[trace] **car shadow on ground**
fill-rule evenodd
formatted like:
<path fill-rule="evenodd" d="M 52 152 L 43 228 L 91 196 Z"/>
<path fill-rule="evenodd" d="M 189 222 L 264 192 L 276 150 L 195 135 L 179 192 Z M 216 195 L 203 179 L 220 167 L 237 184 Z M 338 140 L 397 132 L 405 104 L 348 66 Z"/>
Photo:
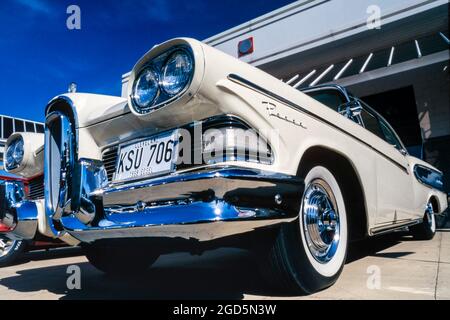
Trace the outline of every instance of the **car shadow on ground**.
<path fill-rule="evenodd" d="M 177 254 L 162 256 L 151 269 L 142 274 L 119 277 L 108 277 L 98 271 L 87 262 L 76 263 L 81 270 L 81 290 L 69 290 L 67 286 L 69 264 L 39 268 L 18 271 L 16 276 L 0 279 L 0 285 L 19 292 L 32 293 L 47 290 L 52 293 L 61 296 L 61 299 L 242 299 L 244 292 L 259 294 L 254 288 L 258 288 L 260 282 L 253 269 L 251 261 L 247 253 L 240 251 L 222 249 L 206 253 L 204 257 L 192 257 L 186 254 Z M 39 298 L 39 294 L 32 297 Z"/>
<path fill-rule="evenodd" d="M 289 297 L 267 287 L 259 275 L 256 262 L 248 252 L 240 250 L 223 249 L 207 252 L 202 257 L 192 256 L 185 254 L 173 254 L 160 257 L 153 267 L 143 274 L 137 275 L 129 275 L 119 278 L 108 277 L 98 271 L 86 261 L 77 264 L 81 271 L 81 290 L 68 290 L 67 281 L 70 276 L 67 272 L 69 264 L 22 270 L 18 271 L 16 275 L 0 279 L 0 285 L 15 291 L 33 294 L 33 298 L 40 298 L 34 294 L 45 289 L 63 299 L 214 299 L 229 299 L 236 300 L 243 299 L 245 294 L 252 295 L 278 297 Z M 398 233 L 392 235 L 384 236 L 353 243 L 349 248 L 347 263 L 353 262 L 368 256 L 382 256 L 388 258 L 396 258 L 411 254 L 411 252 L 402 252 L 384 255 L 380 252 L 409 239 L 405 234 Z M 71 256 L 70 250 L 60 250 L 56 252 L 36 252 L 30 253 L 32 261 L 66 257 Z M 74 250 L 72 255 L 79 255 L 82 251 Z"/>
<path fill-rule="evenodd" d="M 84 255 L 82 249 L 78 247 L 62 247 L 60 248 L 55 248 L 45 249 L 27 252 L 25 253 L 11 264 L 8 266 L 14 266 L 23 264 L 35 261 L 45 261 L 47 260 L 63 258 L 80 256 Z"/>
<path fill-rule="evenodd" d="M 412 241 L 412 237 L 410 237 L 408 233 L 404 232 L 397 232 L 390 234 L 384 235 L 355 242 L 350 244 L 348 253 L 347 258 L 347 264 L 364 258 L 368 256 L 380 257 L 389 258 L 399 258 L 407 256 L 415 252 L 404 252 L 386 253 L 380 252 L 395 246 L 403 242 L 408 241 Z"/>

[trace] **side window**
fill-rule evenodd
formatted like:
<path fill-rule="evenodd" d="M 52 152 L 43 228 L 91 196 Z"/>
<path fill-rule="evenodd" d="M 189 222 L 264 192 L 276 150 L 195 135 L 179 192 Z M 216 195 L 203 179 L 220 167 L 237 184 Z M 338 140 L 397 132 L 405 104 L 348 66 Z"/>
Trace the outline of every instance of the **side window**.
<path fill-rule="evenodd" d="M 390 144 L 394 146 L 398 149 L 401 150 L 402 148 L 402 146 L 400 142 L 397 138 L 395 134 L 384 121 L 380 121 L 380 126 L 382 131 L 384 135 L 384 140 L 388 142 Z"/>
<path fill-rule="evenodd" d="M 361 111 L 361 117 L 365 128 L 380 138 L 384 140 L 385 140 L 385 137 L 383 132 L 380 127 L 378 119 L 372 114 L 363 108 Z"/>
<path fill-rule="evenodd" d="M 335 90 L 317 90 L 319 91 L 305 92 L 305 94 L 334 110 L 338 113 L 338 107 L 347 102 L 346 101 L 346 100 L 339 91 Z"/>

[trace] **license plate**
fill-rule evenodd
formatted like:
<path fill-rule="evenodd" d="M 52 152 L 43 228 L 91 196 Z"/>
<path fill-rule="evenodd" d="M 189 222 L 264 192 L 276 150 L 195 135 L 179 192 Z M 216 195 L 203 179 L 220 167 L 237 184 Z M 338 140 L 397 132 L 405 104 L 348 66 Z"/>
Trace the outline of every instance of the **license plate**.
<path fill-rule="evenodd" d="M 114 182 L 129 180 L 133 180 L 156 175 L 173 172 L 178 154 L 177 150 L 178 142 L 178 137 L 177 130 L 167 133 L 129 144 L 120 147 L 116 166 L 116 170 L 113 178 Z"/>

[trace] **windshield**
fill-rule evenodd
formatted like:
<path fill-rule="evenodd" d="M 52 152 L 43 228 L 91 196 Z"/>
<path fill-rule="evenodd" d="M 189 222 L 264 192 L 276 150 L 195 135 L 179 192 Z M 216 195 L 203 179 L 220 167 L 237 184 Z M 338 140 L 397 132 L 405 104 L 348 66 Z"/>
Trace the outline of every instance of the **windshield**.
<path fill-rule="evenodd" d="M 326 90 L 321 89 L 316 91 L 304 92 L 306 94 L 312 98 L 316 100 L 339 113 L 339 107 L 347 102 L 347 101 L 344 95 L 339 91 L 334 89 Z"/>
<path fill-rule="evenodd" d="M 359 98 L 353 97 L 351 98 L 360 103 L 364 111 L 370 114 L 371 116 L 377 118 L 375 123 L 373 118 L 371 122 L 366 124 L 367 118 L 365 122 L 364 120 L 365 116 L 363 115 L 364 126 L 370 131 L 378 136 L 401 151 L 407 152 L 406 148 L 398 135 L 389 123 L 378 113 L 371 107 Z"/>

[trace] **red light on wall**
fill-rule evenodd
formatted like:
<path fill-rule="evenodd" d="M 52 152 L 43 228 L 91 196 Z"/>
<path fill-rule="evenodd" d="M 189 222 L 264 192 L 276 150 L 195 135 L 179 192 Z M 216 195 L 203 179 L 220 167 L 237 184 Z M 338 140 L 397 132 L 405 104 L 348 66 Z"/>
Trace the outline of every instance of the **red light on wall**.
<path fill-rule="evenodd" d="M 238 45 L 238 56 L 240 57 L 248 55 L 254 52 L 254 39 L 255 38 L 252 37 L 248 38 L 239 42 Z"/>

